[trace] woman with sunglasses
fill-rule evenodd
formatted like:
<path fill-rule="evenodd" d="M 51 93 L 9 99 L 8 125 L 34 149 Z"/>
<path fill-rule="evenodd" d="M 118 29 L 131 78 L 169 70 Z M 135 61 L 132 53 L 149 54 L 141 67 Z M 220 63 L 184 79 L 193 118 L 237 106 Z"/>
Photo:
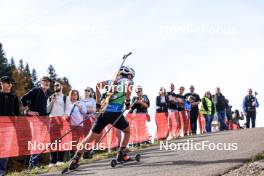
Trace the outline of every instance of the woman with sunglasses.
<path fill-rule="evenodd" d="M 93 114 L 96 110 L 96 102 L 94 98 L 94 92 L 92 88 L 90 87 L 86 87 L 84 91 L 84 97 L 81 99 L 79 104 L 80 108 L 82 114 L 84 119 L 85 119 L 84 126 L 84 135 L 86 136 L 89 132 L 91 128 L 91 127 L 95 121 L 96 120 L 94 115 Z M 86 150 L 84 153 L 83 157 L 84 159 L 88 159 L 92 158 L 92 154 L 90 150 Z"/>

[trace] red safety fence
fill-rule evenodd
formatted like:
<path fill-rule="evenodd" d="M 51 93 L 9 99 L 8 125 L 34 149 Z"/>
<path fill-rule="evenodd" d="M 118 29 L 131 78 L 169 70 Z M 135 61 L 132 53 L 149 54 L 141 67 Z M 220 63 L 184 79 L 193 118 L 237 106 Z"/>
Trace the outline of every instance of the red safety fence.
<path fill-rule="evenodd" d="M 229 120 L 228 125 L 229 130 L 236 130 L 240 129 L 239 125 L 234 123 L 230 121 Z"/>
<path fill-rule="evenodd" d="M 203 115 L 201 114 L 199 114 L 198 118 L 198 122 L 199 130 L 200 134 L 204 134 L 206 132 L 205 125 L 205 119 Z"/>
<path fill-rule="evenodd" d="M 190 120 L 190 112 L 188 111 L 180 111 L 178 112 L 170 112 L 168 118 L 169 116 L 169 136 L 173 137 L 174 138 L 178 138 L 180 136 L 186 135 L 190 135 L 191 131 Z"/>
<path fill-rule="evenodd" d="M 168 119 L 169 121 L 168 117 L 168 113 L 156 113 L 155 116 L 156 126 L 157 128 L 155 140 L 156 138 L 156 140 L 165 139 L 168 137 L 169 132 L 169 128 L 168 123 L 169 125 Z"/>
<path fill-rule="evenodd" d="M 130 125 L 130 138 L 129 143 L 136 143 L 141 142 L 150 141 L 151 137 L 151 136 L 148 130 L 147 125 L 147 121 L 149 121 L 149 115 L 147 114 L 131 114 L 129 113 L 126 117 Z"/>
<path fill-rule="evenodd" d="M 12 157 L 19 156 L 36 154 L 40 153 L 48 147 L 50 143 L 59 138 L 67 132 L 76 127 L 72 126 L 71 127 L 69 122 L 61 117 L 24 117 L 0 117 L 0 137 L 1 141 L 0 150 L 0 158 L 5 157 Z M 146 123 L 149 117 L 148 115 L 140 114 L 133 115 L 128 113 L 127 119 L 130 123 L 131 134 L 130 143 L 134 143 L 138 142 L 149 141 L 151 136 L 149 134 Z M 89 132 L 91 128 L 92 122 L 88 120 L 84 124 L 84 126 L 77 127 L 77 128 L 67 135 L 56 145 L 52 145 L 52 151 L 75 150 L 77 145 Z M 107 148 L 114 148 L 118 146 L 118 142 L 121 138 L 121 132 L 113 128 L 100 143 Z M 106 131 L 112 125 L 108 125 L 101 134 L 103 135 Z M 48 150 L 43 153 L 48 153 L 51 151 Z"/>
<path fill-rule="evenodd" d="M 1 141 L 0 150 L 0 158 L 5 157 L 11 157 L 35 154 L 41 153 L 46 146 L 66 133 L 74 128 L 69 122 L 61 117 L 31 117 L 0 117 L 0 137 Z M 188 135 L 191 133 L 190 118 L 190 111 L 180 111 L 182 112 L 161 113 L 155 113 L 156 131 L 155 139 L 159 140 L 161 139 L 165 139 L 169 136 L 176 138 L 182 135 Z M 149 114 L 127 114 L 126 118 L 130 125 L 130 139 L 129 143 L 137 143 L 151 140 L 151 136 L 148 130 L 147 123 L 150 119 Z M 60 151 L 65 150 L 65 145 L 74 145 L 71 149 L 75 150 L 77 145 L 90 131 L 93 121 L 87 120 L 83 125 L 74 130 L 62 139 L 53 151 Z M 122 136 L 121 131 L 114 128 L 111 130 L 102 141 L 102 144 L 109 149 L 117 147 L 120 142 Z M 205 133 L 205 118 L 200 114 L 198 118 L 198 125 L 200 134 Z M 235 129 L 239 129 L 239 126 L 233 123 L 229 123 L 229 129 L 233 130 Z M 103 135 L 112 125 L 108 125 L 103 131 L 101 135 Z M 49 150 L 44 152 L 49 154 Z M 95 140 L 93 144 L 95 144 Z"/>

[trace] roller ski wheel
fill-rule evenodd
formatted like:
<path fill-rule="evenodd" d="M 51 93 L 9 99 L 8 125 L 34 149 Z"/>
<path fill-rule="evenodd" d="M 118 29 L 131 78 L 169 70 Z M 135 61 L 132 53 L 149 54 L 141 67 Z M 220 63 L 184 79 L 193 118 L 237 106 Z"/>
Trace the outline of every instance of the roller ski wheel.
<path fill-rule="evenodd" d="M 129 157 L 129 159 L 127 160 L 123 160 L 121 161 L 116 159 L 112 159 L 110 164 L 112 168 L 114 168 L 118 165 L 122 165 L 122 164 L 134 161 L 139 162 L 141 161 L 141 155 L 139 154 L 137 154 L 133 157 Z"/>

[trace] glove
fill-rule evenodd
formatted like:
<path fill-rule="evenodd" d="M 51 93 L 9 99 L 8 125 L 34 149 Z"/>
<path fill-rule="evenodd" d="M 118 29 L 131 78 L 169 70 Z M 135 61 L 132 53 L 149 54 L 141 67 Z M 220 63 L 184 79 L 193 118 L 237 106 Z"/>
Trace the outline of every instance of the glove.
<path fill-rule="evenodd" d="M 101 108 L 101 104 L 100 103 L 96 103 L 96 108 L 98 112 Z"/>

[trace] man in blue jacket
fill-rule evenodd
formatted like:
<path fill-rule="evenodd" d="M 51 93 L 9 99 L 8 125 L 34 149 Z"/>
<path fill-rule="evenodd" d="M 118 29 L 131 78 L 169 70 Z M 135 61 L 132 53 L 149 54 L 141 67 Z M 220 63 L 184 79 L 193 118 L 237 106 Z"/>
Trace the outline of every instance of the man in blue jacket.
<path fill-rule="evenodd" d="M 249 89 L 248 91 L 248 95 L 246 96 L 245 97 L 243 101 L 243 110 L 246 117 L 246 128 L 250 128 L 250 120 L 252 124 L 252 128 L 255 128 L 256 114 L 256 108 L 259 107 L 259 104 L 257 99 L 255 95 L 254 97 L 252 89 Z M 254 94 L 256 95 L 256 93 Z"/>

